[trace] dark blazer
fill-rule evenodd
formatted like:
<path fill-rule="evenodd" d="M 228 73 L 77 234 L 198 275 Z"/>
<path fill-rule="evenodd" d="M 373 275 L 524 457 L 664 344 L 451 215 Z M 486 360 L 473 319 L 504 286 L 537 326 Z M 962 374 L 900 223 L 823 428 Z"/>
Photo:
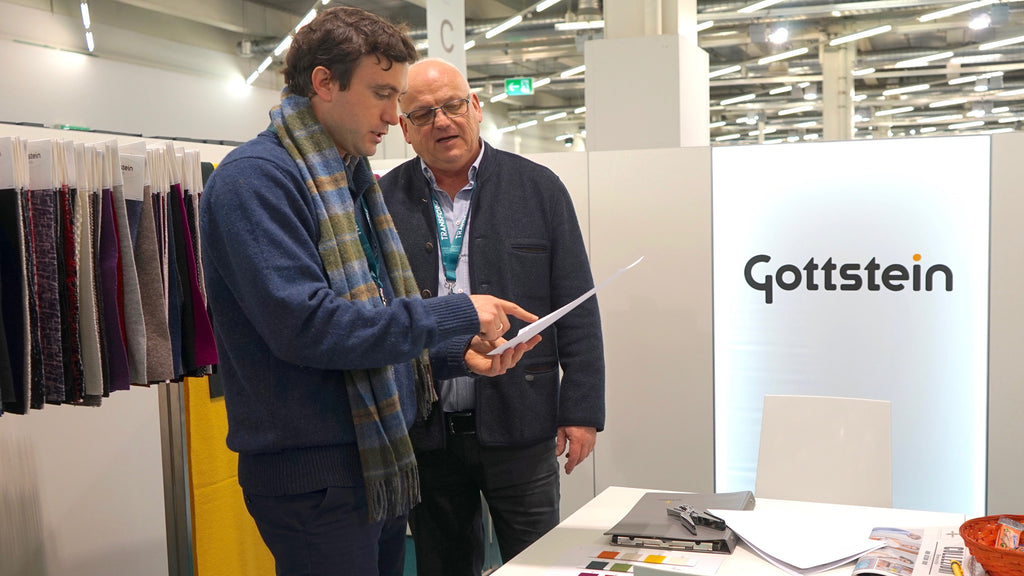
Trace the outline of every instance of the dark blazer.
<path fill-rule="evenodd" d="M 593 287 L 593 280 L 577 217 L 565 186 L 552 171 L 522 157 L 485 145 L 471 201 L 468 233 L 471 292 L 504 298 L 541 317 L 569 302 Z M 593 296 L 542 333 L 543 340 L 504 376 L 476 379 L 476 418 L 479 443 L 491 446 L 522 446 L 554 438 L 558 425 L 590 426 L 602 431 L 605 417 L 604 388 L 605 371 L 600 319 L 597 298 Z M 381 187 L 423 297 L 437 296 L 439 269 L 436 226 L 429 183 L 422 171 L 419 157 L 400 165 L 380 179 Z M 416 423 L 411 434 L 417 451 L 442 448 L 445 442 L 441 413 L 436 408 L 426 423 Z M 508 337 L 514 336 L 525 323 L 512 317 Z"/>

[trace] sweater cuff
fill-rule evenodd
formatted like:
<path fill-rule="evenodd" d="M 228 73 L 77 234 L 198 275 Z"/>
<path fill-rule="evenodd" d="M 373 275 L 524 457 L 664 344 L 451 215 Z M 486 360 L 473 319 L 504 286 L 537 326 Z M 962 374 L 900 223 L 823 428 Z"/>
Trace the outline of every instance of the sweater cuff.
<path fill-rule="evenodd" d="M 426 299 L 422 301 L 437 321 L 438 342 L 446 341 L 458 336 L 472 336 L 479 332 L 480 324 L 479 317 L 470 297 L 465 294 L 453 294 L 446 296 Z"/>
<path fill-rule="evenodd" d="M 430 354 L 432 367 L 435 379 L 444 380 L 466 376 L 476 376 L 469 369 L 465 362 L 465 354 L 472 339 L 468 336 L 460 336 L 451 339 L 432 349 Z"/>

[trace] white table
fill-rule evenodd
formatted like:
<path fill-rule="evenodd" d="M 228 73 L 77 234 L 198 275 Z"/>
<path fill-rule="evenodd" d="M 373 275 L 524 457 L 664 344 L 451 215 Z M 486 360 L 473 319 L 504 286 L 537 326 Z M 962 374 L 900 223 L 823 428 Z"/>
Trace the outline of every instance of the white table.
<path fill-rule="evenodd" d="M 610 538 L 603 534 L 626 514 L 644 493 L 652 490 L 612 486 L 605 490 L 516 557 L 493 573 L 493 576 L 538 576 L 550 574 L 555 568 L 571 569 L 574 565 L 558 566 L 560 561 L 565 561 L 566 551 L 583 546 L 607 546 Z M 966 520 L 963 514 L 906 510 L 886 508 L 860 508 L 877 516 L 877 526 L 917 527 L 936 526 L 958 526 Z M 770 564 L 754 552 L 745 543 L 740 543 L 719 569 L 715 576 L 772 576 L 788 574 L 782 570 Z M 770 509 L 784 513 L 789 501 L 757 498 L 755 510 Z M 850 575 L 853 567 L 852 562 L 820 574 L 830 576 Z"/>

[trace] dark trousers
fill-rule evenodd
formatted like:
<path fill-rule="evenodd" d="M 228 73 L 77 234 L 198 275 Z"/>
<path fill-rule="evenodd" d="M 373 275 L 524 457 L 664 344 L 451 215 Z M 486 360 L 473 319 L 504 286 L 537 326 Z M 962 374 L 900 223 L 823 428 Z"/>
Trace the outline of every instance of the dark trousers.
<path fill-rule="evenodd" d="M 278 576 L 335 576 L 339 575 L 364 576 L 402 576 L 404 566 L 406 515 L 379 522 L 369 522 L 364 488 L 331 487 L 324 490 L 304 494 L 285 496 L 264 496 L 245 494 L 245 503 L 264 541 L 274 557 Z"/>
<path fill-rule="evenodd" d="M 448 436 L 446 449 L 417 454 L 421 481 L 422 501 L 410 514 L 410 525 L 415 543 L 417 576 L 480 576 L 484 557 L 484 537 L 480 493 L 484 496 L 493 520 L 502 560 L 506 562 L 557 525 L 559 518 L 559 478 L 554 439 L 523 448 L 481 447 L 474 434 L 457 434 Z"/>

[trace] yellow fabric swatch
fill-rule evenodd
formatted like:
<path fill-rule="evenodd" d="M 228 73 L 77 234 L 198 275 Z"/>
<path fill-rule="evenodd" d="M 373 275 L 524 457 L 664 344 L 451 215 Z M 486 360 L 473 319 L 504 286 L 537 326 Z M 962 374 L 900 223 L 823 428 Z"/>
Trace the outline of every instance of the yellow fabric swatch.
<path fill-rule="evenodd" d="M 193 536 L 193 553 L 196 576 L 244 575 L 249 576 L 274 576 L 275 572 L 273 558 L 263 542 L 250 515 L 246 509 L 237 479 L 237 455 L 226 447 L 227 421 L 223 398 L 210 399 L 208 378 L 185 378 L 186 423 Z"/>

